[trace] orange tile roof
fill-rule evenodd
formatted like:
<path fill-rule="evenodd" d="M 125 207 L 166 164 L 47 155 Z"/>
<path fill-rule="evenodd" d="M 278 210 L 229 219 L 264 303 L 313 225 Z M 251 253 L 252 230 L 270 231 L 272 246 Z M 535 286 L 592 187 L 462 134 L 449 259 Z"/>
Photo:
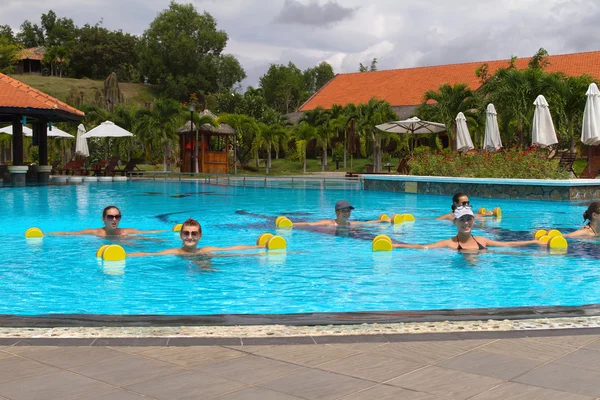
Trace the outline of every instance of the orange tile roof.
<path fill-rule="evenodd" d="M 35 47 L 31 48 L 23 49 L 16 55 L 19 60 L 23 60 L 27 59 L 32 60 L 43 60 L 45 53 L 45 48 L 43 47 Z"/>
<path fill-rule="evenodd" d="M 4 74 L 0 73 L 0 115 L 3 109 L 23 109 L 23 114 L 27 114 L 30 110 L 43 110 L 54 111 L 64 115 L 71 116 L 75 119 L 81 119 L 85 114 L 81 111 L 19 81 Z"/>
<path fill-rule="evenodd" d="M 477 89 L 481 84 L 475 74 L 475 70 L 487 62 L 489 74 L 494 74 L 497 69 L 508 66 L 510 60 L 497 60 L 412 68 L 339 74 L 319 90 L 300 107 L 299 111 L 306 111 L 314 109 L 319 106 L 329 109 L 334 104 L 345 105 L 349 103 L 365 103 L 373 97 L 387 101 L 393 106 L 417 105 L 421 103 L 425 92 L 429 90 L 436 90 L 443 84 L 465 83 L 472 89 Z M 545 69 L 549 72 L 562 72 L 567 75 L 576 76 L 587 74 L 600 81 L 600 51 L 590 52 L 549 56 L 547 60 L 551 63 Z M 515 64 L 518 69 L 526 69 L 530 58 L 518 58 Z"/>

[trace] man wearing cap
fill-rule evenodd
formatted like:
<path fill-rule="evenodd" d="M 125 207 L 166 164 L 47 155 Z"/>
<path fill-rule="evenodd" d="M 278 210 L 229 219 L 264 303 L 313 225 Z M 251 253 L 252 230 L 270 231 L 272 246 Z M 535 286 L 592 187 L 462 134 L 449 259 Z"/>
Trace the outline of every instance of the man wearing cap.
<path fill-rule="evenodd" d="M 351 222 L 347 220 L 350 218 L 351 213 L 355 208 L 346 200 L 339 200 L 335 205 L 336 220 L 323 220 L 315 222 L 298 222 L 293 224 L 296 226 L 323 226 L 345 227 L 353 225 L 366 224 L 378 223 L 385 222 L 389 222 L 389 220 L 354 221 Z"/>

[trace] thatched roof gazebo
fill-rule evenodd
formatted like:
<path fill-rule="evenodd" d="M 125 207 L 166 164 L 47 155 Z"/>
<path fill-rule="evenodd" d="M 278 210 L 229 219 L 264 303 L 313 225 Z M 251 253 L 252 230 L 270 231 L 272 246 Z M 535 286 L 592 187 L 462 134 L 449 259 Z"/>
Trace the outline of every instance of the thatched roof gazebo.
<path fill-rule="evenodd" d="M 196 139 L 198 139 L 198 172 L 202 173 L 217 174 L 228 174 L 229 162 L 228 158 L 229 152 L 230 138 L 237 133 L 232 127 L 222 122 L 218 128 L 208 124 L 200 125 L 198 131 L 193 123 L 190 121 L 176 131 L 180 136 L 180 148 L 181 172 L 195 172 L 195 153 Z M 216 120 L 217 116 L 208 110 L 200 112 L 200 116 L 208 116 Z"/>

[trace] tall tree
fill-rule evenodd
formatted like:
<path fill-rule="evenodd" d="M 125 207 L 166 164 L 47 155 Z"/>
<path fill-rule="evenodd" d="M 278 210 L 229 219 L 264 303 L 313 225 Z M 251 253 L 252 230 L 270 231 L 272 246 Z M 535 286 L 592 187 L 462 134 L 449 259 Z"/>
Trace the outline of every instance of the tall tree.
<path fill-rule="evenodd" d="M 271 156 L 272 148 L 274 144 L 278 144 L 281 138 L 287 137 L 287 132 L 283 126 L 277 124 L 273 125 L 268 125 L 264 123 L 259 123 L 260 135 L 266 151 L 267 157 L 265 164 L 266 171 L 265 169 L 266 174 L 269 174 L 271 166 Z"/>
<path fill-rule="evenodd" d="M 322 158 L 321 163 L 322 171 L 324 171 L 327 164 L 327 151 L 330 140 L 331 131 L 329 125 L 331 114 L 329 110 L 326 110 L 322 107 L 317 107 L 316 109 L 307 111 L 300 120 L 307 123 L 315 128 L 315 137 L 317 140 L 317 145 L 322 145 Z"/>
<path fill-rule="evenodd" d="M 399 117 L 393 110 L 388 102 L 372 98 L 365 104 L 359 104 L 358 109 L 359 118 L 357 122 L 357 128 L 363 135 L 367 139 L 371 141 L 374 170 L 379 172 L 382 168 L 382 145 L 383 141 L 389 139 L 391 136 L 377 129 L 376 125 L 395 120 Z"/>
<path fill-rule="evenodd" d="M 286 114 L 295 110 L 309 95 L 303 90 L 303 76 L 301 70 L 296 67 L 291 61 L 287 66 L 271 64 L 266 74 L 259 79 L 260 85 L 262 89 L 268 106 L 269 106 L 281 113 Z"/>
<path fill-rule="evenodd" d="M 8 25 L 0 25 L 0 37 L 4 37 L 8 39 L 10 43 L 11 43 L 15 44 L 16 40 L 11 27 Z"/>
<path fill-rule="evenodd" d="M 7 37 L 3 36 L 0 36 L 0 72 L 6 74 L 10 74 L 14 72 L 14 67 L 17 61 L 17 56 L 20 50 L 21 50 L 21 46 L 14 43 Z"/>
<path fill-rule="evenodd" d="M 306 173 L 306 151 L 308 143 L 315 138 L 316 134 L 316 128 L 312 126 L 306 122 L 302 122 L 295 126 L 292 132 L 292 136 L 295 140 L 296 150 L 300 158 L 303 163 L 303 173 Z"/>
<path fill-rule="evenodd" d="M 369 66 L 364 65 L 361 63 L 359 63 L 359 72 L 370 72 L 377 71 L 377 66 L 378 62 L 377 58 L 373 58 L 371 61 Z"/>
<path fill-rule="evenodd" d="M 152 108 L 140 110 L 137 117 L 137 122 L 134 130 L 139 133 L 141 139 L 147 141 L 154 141 L 159 140 L 162 145 L 164 150 L 163 157 L 163 165 L 164 171 L 168 171 L 170 168 L 171 146 L 178 138 L 176 131 L 182 124 L 187 115 L 181 104 L 172 99 L 160 99 L 155 102 Z"/>
<path fill-rule="evenodd" d="M 26 20 L 21 24 L 19 33 L 17 33 L 16 38 L 19 43 L 23 45 L 24 48 L 29 48 L 41 46 L 45 45 L 45 39 L 43 29 L 36 24 L 31 23 L 29 20 Z"/>
<path fill-rule="evenodd" d="M 472 91 L 468 88 L 467 84 L 461 83 L 452 85 L 446 84 L 439 87 L 438 90 L 430 90 L 426 92 L 423 98 L 423 102 L 417 110 L 416 114 L 423 119 L 442 123 L 445 125 L 451 141 L 451 148 L 456 149 L 456 130 L 457 130 L 455 118 L 459 112 L 463 112 L 465 115 L 469 115 L 469 111 L 477 106 L 477 101 Z"/>
<path fill-rule="evenodd" d="M 233 56 L 226 56 L 222 54 L 229 38 L 224 31 L 218 30 L 216 20 L 208 13 L 199 14 L 192 4 L 178 4 L 172 1 L 167 9 L 160 13 L 141 37 L 139 48 L 140 67 L 142 74 L 147 76 L 150 82 L 158 84 L 166 96 L 181 99 L 185 99 L 189 93 L 198 92 L 215 93 L 221 90 L 231 90 L 233 85 L 245 78 L 245 74 L 241 66 Z"/>
<path fill-rule="evenodd" d="M 311 95 L 315 93 L 335 76 L 332 66 L 328 63 L 324 61 L 315 66 L 316 67 L 306 69 L 303 73 L 304 89 L 307 92 Z"/>
<path fill-rule="evenodd" d="M 226 123 L 236 130 L 236 139 L 234 143 L 236 147 L 236 157 L 240 162 L 242 166 L 248 166 L 248 155 L 254 150 L 256 150 L 256 145 L 260 136 L 260 129 L 255 119 L 249 116 L 241 114 L 227 114 L 225 113 L 218 116 L 218 123 Z"/>

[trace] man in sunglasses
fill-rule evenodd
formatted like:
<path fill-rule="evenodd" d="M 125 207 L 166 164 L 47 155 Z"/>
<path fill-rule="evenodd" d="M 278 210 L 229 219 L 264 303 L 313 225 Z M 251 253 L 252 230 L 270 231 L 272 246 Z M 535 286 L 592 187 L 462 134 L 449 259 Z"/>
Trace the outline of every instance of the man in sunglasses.
<path fill-rule="evenodd" d="M 202 230 L 199 222 L 191 218 L 183 222 L 180 234 L 180 238 L 182 242 L 182 247 L 169 249 L 154 253 L 138 252 L 128 254 L 128 257 L 164 255 L 178 255 L 182 256 L 189 255 L 207 255 L 215 251 L 227 251 L 244 250 L 260 248 L 265 248 L 267 244 L 259 245 L 241 245 L 224 248 L 214 247 L 206 247 L 198 248 L 198 243 L 202 236 Z"/>
<path fill-rule="evenodd" d="M 102 216 L 102 220 L 105 226 L 101 228 L 92 228 L 79 231 L 67 232 L 49 232 L 49 234 L 62 235 L 95 235 L 101 237 L 105 237 L 124 236 L 134 234 L 142 234 L 162 232 L 166 230 L 146 230 L 144 231 L 131 228 L 118 228 L 122 215 L 120 211 L 116 206 L 111 205 L 104 208 Z"/>
<path fill-rule="evenodd" d="M 451 208 L 453 212 L 447 213 L 435 219 L 438 220 L 445 220 L 454 221 L 454 211 L 459 207 L 467 207 L 471 208 L 472 207 L 469 200 L 468 196 L 463 193 L 459 192 L 454 195 L 452 199 L 453 203 Z M 493 211 L 486 211 L 486 214 L 474 214 L 475 219 L 481 219 L 486 217 L 493 216 Z"/>

